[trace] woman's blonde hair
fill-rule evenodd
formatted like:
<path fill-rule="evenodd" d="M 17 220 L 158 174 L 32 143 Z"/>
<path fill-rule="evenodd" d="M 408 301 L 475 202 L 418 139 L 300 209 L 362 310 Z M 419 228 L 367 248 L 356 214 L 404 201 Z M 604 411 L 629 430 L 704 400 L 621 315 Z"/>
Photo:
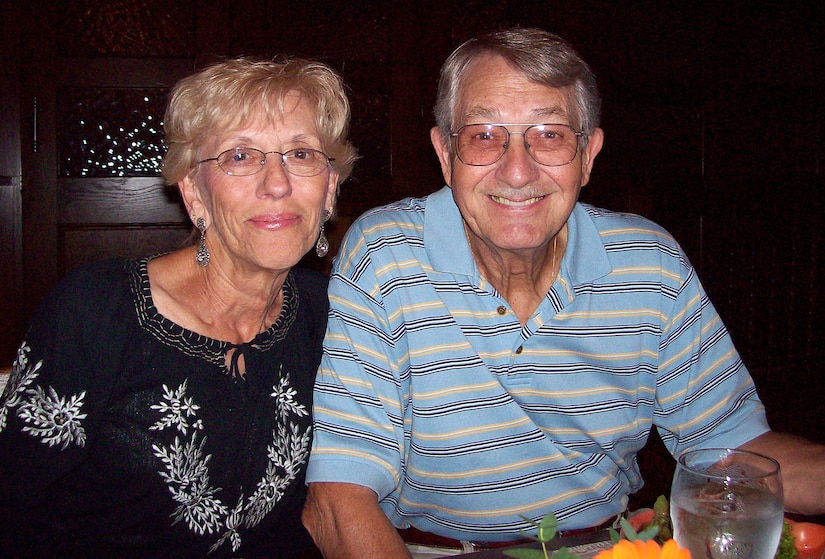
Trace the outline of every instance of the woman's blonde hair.
<path fill-rule="evenodd" d="M 162 166 L 162 175 L 167 184 L 176 184 L 197 166 L 198 149 L 209 135 L 244 127 L 262 115 L 274 121 L 282 117 L 284 97 L 291 92 L 299 92 L 314 111 L 316 124 L 324 153 L 335 160 L 332 164 L 339 176 L 338 185 L 349 176 L 358 153 L 347 139 L 350 117 L 350 106 L 341 77 L 330 67 L 320 62 L 297 58 L 285 58 L 274 60 L 263 60 L 240 57 L 215 64 L 178 82 L 171 91 L 164 119 L 165 140 L 167 149 Z"/>

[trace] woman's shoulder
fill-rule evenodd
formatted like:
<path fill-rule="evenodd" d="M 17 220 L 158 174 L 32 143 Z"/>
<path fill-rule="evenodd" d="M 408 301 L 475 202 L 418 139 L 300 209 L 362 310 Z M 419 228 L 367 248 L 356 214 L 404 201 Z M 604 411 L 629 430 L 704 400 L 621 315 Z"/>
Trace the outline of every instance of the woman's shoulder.
<path fill-rule="evenodd" d="M 66 275 L 55 287 L 52 291 L 59 293 L 61 297 L 82 297 L 94 295 L 108 295 L 110 290 L 116 290 L 128 286 L 128 278 L 137 270 L 139 263 L 133 260 L 121 259 L 109 259 L 79 266 L 70 271 Z"/>
<path fill-rule="evenodd" d="M 328 277 L 316 271 L 301 267 L 296 267 L 291 270 L 287 281 L 290 285 L 286 288 L 295 293 L 296 307 L 302 315 L 310 321 L 326 324 L 326 318 L 329 306 L 329 302 L 327 289 L 328 285 Z"/>
<path fill-rule="evenodd" d="M 113 258 L 104 260 L 83 264 L 73 269 L 67 273 L 63 281 L 66 283 L 75 283 L 79 282 L 84 283 L 91 281 L 99 282 L 111 282 L 121 280 L 138 267 L 139 261 L 121 258 Z"/>
<path fill-rule="evenodd" d="M 53 316 L 67 313 L 76 316 L 85 315 L 84 309 L 92 313 L 99 313 L 102 307 L 116 305 L 126 296 L 131 301 L 130 277 L 134 276 L 138 268 L 138 262 L 125 259 L 110 259 L 82 265 L 72 270 L 52 288 L 40 304 L 40 313 Z"/>
<path fill-rule="evenodd" d="M 301 294 L 311 295 L 315 297 L 320 296 L 326 297 L 329 277 L 319 272 L 308 268 L 300 267 L 294 267 L 290 273 L 296 286 Z"/>

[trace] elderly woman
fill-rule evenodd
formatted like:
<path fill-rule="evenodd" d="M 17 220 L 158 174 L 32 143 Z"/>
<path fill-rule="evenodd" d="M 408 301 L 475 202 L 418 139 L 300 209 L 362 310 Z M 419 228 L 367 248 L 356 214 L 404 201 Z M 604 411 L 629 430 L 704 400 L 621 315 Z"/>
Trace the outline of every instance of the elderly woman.
<path fill-rule="evenodd" d="M 304 475 L 310 444 L 311 387 L 320 358 L 327 311 L 326 283 L 322 275 L 292 267 L 313 247 L 322 256 L 329 249 L 323 227 L 333 210 L 338 186 L 349 174 L 357 154 L 346 138 L 350 109 L 339 75 L 321 63 L 295 59 L 276 62 L 238 59 L 217 64 L 181 81 L 172 91 L 165 119 L 168 147 L 163 173 L 169 184 L 177 183 L 187 211 L 197 229 L 195 245 L 151 259 L 106 261 L 74 271 L 41 305 L 15 361 L 13 375 L 0 403 L 0 549 L 10 557 L 297 557 L 312 545 L 299 520 L 305 494 Z"/>

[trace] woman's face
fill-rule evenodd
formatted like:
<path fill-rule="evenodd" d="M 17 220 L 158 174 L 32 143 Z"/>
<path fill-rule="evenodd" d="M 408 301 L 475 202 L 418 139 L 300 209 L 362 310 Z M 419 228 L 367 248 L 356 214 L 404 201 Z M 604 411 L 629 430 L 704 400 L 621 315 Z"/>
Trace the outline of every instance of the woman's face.
<path fill-rule="evenodd" d="M 301 177 L 288 173 L 276 152 L 266 156 L 266 164 L 256 174 L 245 176 L 229 176 L 213 161 L 203 162 L 179 184 L 191 215 L 204 218 L 207 226 L 206 241 L 211 257 L 209 266 L 231 266 L 242 273 L 283 272 L 295 265 L 316 243 L 324 211 L 333 209 L 338 174 L 329 167 L 314 177 Z M 296 148 L 310 148 L 323 151 L 312 110 L 298 92 L 285 95 L 283 117 L 273 123 L 263 115 L 244 128 L 220 132 L 206 139 L 198 153 L 199 160 L 215 157 L 222 152 L 238 147 L 254 148 L 264 152 L 277 151 L 283 153 Z"/>

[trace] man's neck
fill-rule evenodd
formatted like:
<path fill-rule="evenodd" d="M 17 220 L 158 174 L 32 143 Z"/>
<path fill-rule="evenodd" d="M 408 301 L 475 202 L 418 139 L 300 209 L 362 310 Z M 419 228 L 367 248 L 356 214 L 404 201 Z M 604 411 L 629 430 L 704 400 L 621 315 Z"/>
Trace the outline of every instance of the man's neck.
<path fill-rule="evenodd" d="M 474 259 L 482 275 L 504 298 L 513 309 L 522 325 L 532 316 L 556 279 L 566 244 L 566 230 L 562 230 L 548 243 L 536 249 L 520 251 L 501 250 L 488 244 L 468 231 L 467 236 Z"/>

